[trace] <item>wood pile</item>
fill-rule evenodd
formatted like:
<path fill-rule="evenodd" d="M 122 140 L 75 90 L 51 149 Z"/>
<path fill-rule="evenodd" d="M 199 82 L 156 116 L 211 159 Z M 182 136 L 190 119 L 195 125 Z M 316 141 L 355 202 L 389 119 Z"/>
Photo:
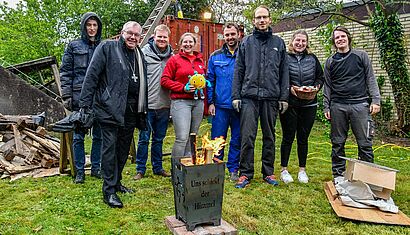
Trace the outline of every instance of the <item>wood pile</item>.
<path fill-rule="evenodd" d="M 35 178 L 55 175 L 59 173 L 60 144 L 58 139 L 48 135 L 44 127 L 37 125 L 33 120 L 32 116 L 15 116 L 1 115 L 0 113 L 0 178 L 11 178 L 12 181 L 22 177 L 31 176 Z"/>

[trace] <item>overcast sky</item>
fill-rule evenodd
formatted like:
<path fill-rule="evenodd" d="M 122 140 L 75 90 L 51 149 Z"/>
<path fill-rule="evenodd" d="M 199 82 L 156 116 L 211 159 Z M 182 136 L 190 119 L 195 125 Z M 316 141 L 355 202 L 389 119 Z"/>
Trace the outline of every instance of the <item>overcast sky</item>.
<path fill-rule="evenodd" d="M 19 0 L 0 0 L 0 2 L 7 2 L 9 6 L 14 7 L 15 7 Z"/>

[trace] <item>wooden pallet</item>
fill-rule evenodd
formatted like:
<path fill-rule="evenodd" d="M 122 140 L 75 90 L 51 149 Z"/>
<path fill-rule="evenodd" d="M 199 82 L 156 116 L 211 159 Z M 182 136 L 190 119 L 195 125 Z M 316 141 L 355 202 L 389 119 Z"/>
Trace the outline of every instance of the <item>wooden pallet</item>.
<path fill-rule="evenodd" d="M 410 220 L 405 214 L 400 211 L 396 214 L 382 211 L 378 209 L 374 208 L 370 209 L 363 209 L 345 206 L 342 203 L 334 186 L 333 182 L 330 181 L 325 183 L 324 188 L 327 197 L 333 209 L 338 216 L 342 218 L 354 220 L 374 223 L 395 225 L 399 225 L 410 226 Z"/>
<path fill-rule="evenodd" d="M 214 235 L 219 234 L 230 235 L 234 235 L 238 234 L 237 230 L 231 225 L 222 219 L 221 220 L 221 224 L 220 226 L 216 226 L 208 225 L 198 226 L 192 231 L 187 231 L 185 223 L 175 218 L 175 216 L 167 216 L 165 219 L 165 224 L 174 235 Z"/>

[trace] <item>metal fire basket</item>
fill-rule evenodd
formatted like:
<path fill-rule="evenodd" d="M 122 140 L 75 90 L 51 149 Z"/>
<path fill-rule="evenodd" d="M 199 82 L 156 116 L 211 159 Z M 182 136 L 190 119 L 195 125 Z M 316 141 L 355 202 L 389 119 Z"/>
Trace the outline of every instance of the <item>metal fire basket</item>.
<path fill-rule="evenodd" d="M 173 183 L 176 218 L 182 221 L 186 224 L 186 228 L 190 231 L 194 230 L 195 226 L 201 224 L 213 224 L 215 227 L 221 224 L 222 203 L 223 199 L 225 162 L 200 165 L 183 165 L 184 159 L 190 161 L 191 161 L 191 157 L 186 158 L 176 157 L 172 157 L 172 177 Z"/>

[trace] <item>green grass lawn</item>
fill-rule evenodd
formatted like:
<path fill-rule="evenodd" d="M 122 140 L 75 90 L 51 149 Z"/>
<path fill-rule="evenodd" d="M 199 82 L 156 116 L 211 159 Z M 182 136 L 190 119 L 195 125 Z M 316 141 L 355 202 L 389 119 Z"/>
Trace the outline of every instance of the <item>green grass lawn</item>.
<path fill-rule="evenodd" d="M 153 176 L 150 163 L 145 178 L 137 182 L 131 180 L 135 173 L 135 164 L 128 163 L 123 174 L 123 184 L 136 190 L 134 195 L 119 195 L 126 206 L 122 209 L 111 209 L 102 202 L 101 181 L 88 177 L 83 185 L 73 185 L 71 176 L 63 176 L 38 179 L 21 179 L 15 182 L 0 180 L 0 234 L 170 234 L 164 223 L 165 216 L 174 214 L 173 192 L 170 179 Z M 310 178 L 309 184 L 297 183 L 297 158 L 294 146 L 289 166 L 289 170 L 296 182 L 288 185 L 281 183 L 277 188 L 262 182 L 260 154 L 262 146 L 260 132 L 258 135 L 255 150 L 255 177 L 250 186 L 242 190 L 234 188 L 234 183 L 225 180 L 225 186 L 222 217 L 237 228 L 240 234 L 410 234 L 410 228 L 355 222 L 338 218 L 328 202 L 323 189 L 324 182 L 332 180 L 330 156 L 331 146 L 329 140 L 325 135 L 325 126 L 317 122 L 310 137 L 307 171 Z M 410 216 L 410 148 L 386 144 L 377 139 L 374 146 L 376 163 L 400 170 L 397 175 L 396 190 L 393 194 L 393 198 L 401 211 Z M 279 150 L 281 135 L 280 128 L 277 128 L 277 135 L 275 173 L 279 176 L 280 166 L 280 154 Z M 174 138 L 173 129 L 169 128 L 163 152 L 170 152 Z M 349 139 L 346 152 L 349 157 L 355 157 L 357 153 L 355 142 Z M 201 127 L 201 135 L 209 131 L 211 125 L 204 121 Z M 164 165 L 168 171 L 170 167 L 170 156 L 165 156 Z"/>

